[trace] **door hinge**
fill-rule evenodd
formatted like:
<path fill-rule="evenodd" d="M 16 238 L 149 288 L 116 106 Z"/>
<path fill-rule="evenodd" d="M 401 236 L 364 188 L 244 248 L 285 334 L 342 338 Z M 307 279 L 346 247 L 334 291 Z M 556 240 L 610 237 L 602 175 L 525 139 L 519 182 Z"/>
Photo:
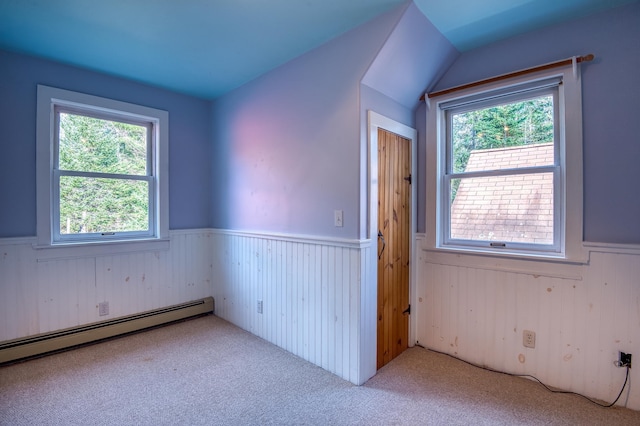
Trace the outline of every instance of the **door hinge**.
<path fill-rule="evenodd" d="M 408 181 L 408 182 L 411 186 L 412 182 L 412 178 L 411 174 L 403 179 L 406 181 Z"/>
<path fill-rule="evenodd" d="M 411 312 L 411 305 L 409 304 L 408 308 L 403 311 L 402 313 L 403 315 L 405 314 L 409 314 L 410 316 Z"/>

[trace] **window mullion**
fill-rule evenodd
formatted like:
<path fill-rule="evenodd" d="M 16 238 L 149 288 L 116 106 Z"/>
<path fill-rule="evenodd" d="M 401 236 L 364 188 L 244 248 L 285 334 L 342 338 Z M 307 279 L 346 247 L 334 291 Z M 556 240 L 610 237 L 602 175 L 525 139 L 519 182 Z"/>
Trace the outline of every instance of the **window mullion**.
<path fill-rule="evenodd" d="M 555 172 L 559 167 L 555 165 L 550 165 L 548 166 L 544 166 L 528 167 L 509 169 L 490 170 L 474 171 L 459 173 L 450 173 L 445 175 L 450 179 L 459 179 L 479 177 L 504 176 L 517 175 L 533 174 Z"/>
<path fill-rule="evenodd" d="M 93 178 L 114 179 L 131 180 L 135 180 L 151 182 L 154 176 L 144 175 L 138 175 L 118 174 L 95 172 L 87 172 L 64 170 L 55 170 L 61 176 L 67 176 L 80 177 Z"/>

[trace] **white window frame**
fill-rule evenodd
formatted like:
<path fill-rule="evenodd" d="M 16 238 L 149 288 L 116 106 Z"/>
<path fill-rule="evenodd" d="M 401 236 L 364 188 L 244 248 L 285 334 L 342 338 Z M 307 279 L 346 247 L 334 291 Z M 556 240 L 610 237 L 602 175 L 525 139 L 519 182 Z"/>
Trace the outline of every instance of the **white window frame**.
<path fill-rule="evenodd" d="M 582 246 L 583 208 L 582 163 L 582 101 L 580 72 L 578 68 L 567 66 L 474 87 L 432 98 L 427 104 L 427 189 L 426 246 L 428 250 L 456 252 L 520 258 L 524 257 L 575 262 L 585 261 Z M 504 247 L 493 247 L 485 242 L 448 239 L 449 214 L 448 197 L 444 192 L 447 183 L 447 147 L 446 110 L 452 106 L 496 96 L 508 96 L 512 93 L 549 84 L 557 78 L 562 82 L 557 86 L 557 107 L 556 140 L 556 165 L 559 169 L 554 172 L 554 243 L 546 246 L 534 244 L 508 244 Z"/>
<path fill-rule="evenodd" d="M 42 85 L 37 86 L 37 159 L 37 248 L 92 246 L 110 246 L 116 251 L 122 250 L 122 245 L 135 246 L 142 249 L 155 247 L 149 243 L 169 240 L 168 177 L 168 112 L 152 108 Z M 57 109 L 68 112 L 79 111 L 98 118 L 128 120 L 137 124 L 148 123 L 151 129 L 149 159 L 150 182 L 149 227 L 148 232 L 136 232 L 99 235 L 93 234 L 84 235 L 80 234 L 61 238 L 59 229 L 55 229 L 59 222 L 55 215 L 59 215 L 59 204 L 57 183 L 61 174 L 56 168 L 57 149 L 56 140 L 57 123 L 56 116 Z M 96 253 L 109 252 L 108 248 L 95 250 L 91 250 Z"/>

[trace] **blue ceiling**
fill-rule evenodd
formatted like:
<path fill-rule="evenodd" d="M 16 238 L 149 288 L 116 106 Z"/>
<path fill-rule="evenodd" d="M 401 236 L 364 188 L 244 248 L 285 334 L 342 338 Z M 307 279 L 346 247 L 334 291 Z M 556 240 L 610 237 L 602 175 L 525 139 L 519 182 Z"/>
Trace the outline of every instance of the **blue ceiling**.
<path fill-rule="evenodd" d="M 0 0 L 0 48 L 34 55 L 127 78 L 206 99 L 213 99 L 385 12 L 404 4 L 407 0 L 115 0 L 103 1 L 69 0 Z M 415 4 L 444 36 L 461 52 L 541 27 L 639 0 L 415 0 Z"/>

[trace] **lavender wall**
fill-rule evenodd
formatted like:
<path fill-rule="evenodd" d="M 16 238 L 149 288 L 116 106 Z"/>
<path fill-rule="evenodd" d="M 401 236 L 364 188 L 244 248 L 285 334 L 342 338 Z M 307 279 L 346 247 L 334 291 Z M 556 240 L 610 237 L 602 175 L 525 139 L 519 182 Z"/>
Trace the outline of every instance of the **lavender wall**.
<path fill-rule="evenodd" d="M 413 153 L 417 160 L 418 168 L 414 181 L 418 188 L 417 212 L 418 220 L 418 232 L 424 232 L 425 199 L 423 195 L 425 186 L 425 155 L 424 117 L 415 113 L 417 108 L 424 108 L 424 103 L 419 103 L 419 98 L 426 89 L 433 85 L 453 62 L 459 53 L 420 11 L 413 3 L 409 3 L 399 21 L 372 63 L 362 81 L 361 96 L 361 129 L 363 153 L 367 154 L 367 111 L 372 110 L 387 117 L 418 130 L 417 152 Z M 363 215 L 368 214 L 368 200 L 364 197 L 362 211 Z M 364 155 L 362 169 L 365 174 L 369 159 Z"/>
<path fill-rule="evenodd" d="M 489 46 L 463 53 L 437 85 L 437 90 L 499 74 L 577 55 L 595 53 L 596 61 L 583 65 L 584 183 L 584 240 L 589 241 L 640 244 L 640 200 L 638 186 L 640 182 L 640 140 L 638 129 L 640 111 L 640 2 L 561 25 L 551 27 Z"/>
<path fill-rule="evenodd" d="M 423 14 L 413 2 L 407 4 L 406 10 L 401 18 L 372 63 L 362 81 L 366 85 L 373 88 L 413 111 L 418 106 L 420 97 L 428 87 L 434 84 L 460 53 L 451 44 Z"/>
<path fill-rule="evenodd" d="M 344 237 L 363 237 L 366 228 L 360 207 L 367 204 L 362 183 L 366 162 L 366 110 L 371 109 L 419 129 L 419 202 L 418 230 L 424 233 L 423 130 L 424 106 L 419 105 L 412 117 L 409 93 L 415 88 L 417 96 L 457 53 L 433 37 L 431 25 L 422 15 L 414 16 L 411 5 L 392 11 L 279 68 L 211 104 L 209 102 L 77 68 L 7 52 L 0 51 L 0 238 L 35 235 L 35 120 L 36 84 L 44 84 L 169 110 L 170 114 L 170 228 L 175 229 L 210 227 Z M 462 54 L 435 87 L 442 88 L 578 54 L 595 53 L 597 60 L 583 66 L 585 184 L 585 240 L 605 242 L 640 243 L 640 197 L 635 196 L 640 178 L 640 146 L 634 124 L 640 114 L 640 43 L 640 4 L 636 3 L 566 24 L 555 26 Z M 398 71 L 392 59 L 406 56 L 408 52 L 424 60 Z M 345 210 L 345 228 L 333 227 L 334 209 Z M 402 72 L 409 76 L 398 89 L 396 80 L 386 80 L 380 76 Z M 426 73 L 420 82 L 420 68 Z"/>
<path fill-rule="evenodd" d="M 210 204 L 211 184 L 209 160 L 211 156 L 210 133 L 210 102 L 178 94 L 129 81 L 49 61 L 0 50 L 0 176 L 0 237 L 13 237 L 36 236 L 36 173 L 35 169 L 36 89 L 37 83 L 138 104 L 169 111 L 170 229 L 210 227 Z"/>
<path fill-rule="evenodd" d="M 376 54 L 397 21 L 402 10 L 394 10 L 292 61 L 215 101 L 212 114 L 214 141 L 213 164 L 214 195 L 213 200 L 213 226 L 219 228 L 289 234 L 318 235 L 339 238 L 360 238 L 359 202 L 360 198 L 360 134 L 359 83 Z M 334 227 L 333 210 L 344 210 L 344 228 Z"/>

